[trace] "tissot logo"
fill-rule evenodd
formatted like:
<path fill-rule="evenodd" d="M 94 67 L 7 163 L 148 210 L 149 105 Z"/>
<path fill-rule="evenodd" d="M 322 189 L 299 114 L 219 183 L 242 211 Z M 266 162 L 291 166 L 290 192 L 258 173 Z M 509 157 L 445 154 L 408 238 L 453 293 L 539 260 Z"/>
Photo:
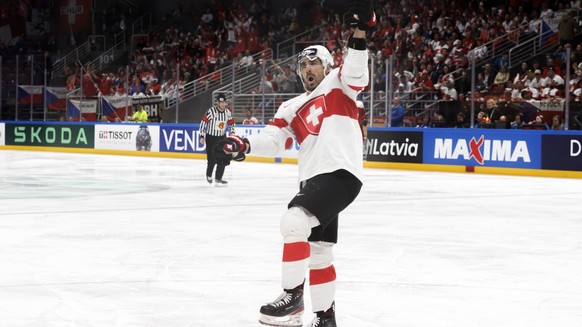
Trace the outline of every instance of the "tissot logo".
<path fill-rule="evenodd" d="M 531 159 L 527 143 L 526 141 L 517 141 L 493 139 L 486 139 L 483 134 L 477 139 L 473 136 L 469 142 L 465 139 L 441 138 L 436 138 L 434 146 L 434 159 L 460 159 L 469 160 L 474 159 L 480 165 L 484 165 L 486 161 L 515 162 L 531 163 Z"/>
<path fill-rule="evenodd" d="M 131 136 L 133 132 L 129 131 L 99 131 L 99 133 L 98 138 L 102 140 L 109 140 L 107 139 L 114 140 L 127 140 L 131 139 Z"/>

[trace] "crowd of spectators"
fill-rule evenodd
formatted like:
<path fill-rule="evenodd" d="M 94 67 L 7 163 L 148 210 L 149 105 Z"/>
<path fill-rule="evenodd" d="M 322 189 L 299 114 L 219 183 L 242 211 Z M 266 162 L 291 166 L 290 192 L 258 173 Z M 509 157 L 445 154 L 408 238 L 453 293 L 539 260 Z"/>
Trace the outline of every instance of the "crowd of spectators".
<path fill-rule="evenodd" d="M 91 67 L 83 67 L 84 80 L 84 95 L 90 96 L 100 92 L 104 95 L 119 94 L 126 92 L 131 95 L 144 96 L 158 95 L 165 96 L 175 95 L 178 88 L 196 79 L 202 84 L 206 81 L 219 78 L 219 70 L 233 63 L 240 67 L 254 67 L 260 64 L 253 59 L 253 54 L 263 51 L 265 55 L 264 59 L 270 58 L 272 49 L 278 42 L 287 39 L 311 26 L 301 27 L 300 21 L 310 21 L 310 17 L 315 17 L 321 7 L 314 5 L 308 6 L 308 13 L 299 17 L 297 8 L 290 6 L 275 11 L 271 8 L 270 1 L 265 0 L 253 2 L 249 8 L 234 0 L 226 7 L 220 0 L 201 8 L 187 7 L 177 3 L 173 11 L 163 16 L 162 28 L 148 32 L 147 37 L 138 38 L 136 48 L 131 55 L 129 75 L 123 70 L 95 74 Z M 276 68 L 263 84 L 270 84 L 277 92 L 297 92 L 296 78 L 288 65 Z M 81 70 L 77 67 L 69 67 L 67 73 L 67 87 L 72 90 L 79 87 Z M 126 78 L 130 81 L 131 87 L 125 91 L 124 82 Z"/>
<path fill-rule="evenodd" d="M 421 94 L 431 94 L 430 100 L 463 102 L 470 97 L 471 83 L 468 72 L 468 52 L 473 51 L 478 57 L 486 52 L 489 42 L 504 34 L 503 42 L 517 42 L 528 35 L 540 32 L 542 18 L 559 13 L 564 17 L 560 22 L 560 46 L 555 52 L 547 54 L 544 61 L 534 57 L 515 69 L 508 66 L 507 53 L 503 53 L 477 68 L 476 94 L 472 95 L 480 100 L 491 97 L 518 99 L 549 99 L 562 96 L 568 91 L 578 100 L 582 95 L 582 45 L 575 36 L 579 25 L 573 18 L 580 10 L 580 1 L 563 1 L 551 2 L 516 0 L 506 2 L 494 1 L 445 2 L 433 0 L 414 1 L 410 0 L 393 1 L 381 0 L 377 2 L 377 26 L 369 32 L 368 44 L 375 64 L 373 79 L 374 91 L 381 97 L 388 81 L 385 64 L 388 57 L 393 56 L 395 76 L 392 87 L 396 96 L 404 102 Z M 112 72 L 94 72 L 92 67 L 67 67 L 67 88 L 79 88 L 82 75 L 84 94 L 88 96 L 98 94 L 170 95 L 188 82 L 202 78 L 217 78 L 216 71 L 232 63 L 247 67 L 256 65 L 251 55 L 263 50 L 273 51 L 278 43 L 314 26 L 322 26 L 317 36 L 306 35 L 297 42 L 322 43 L 330 49 L 337 64 L 341 63 L 345 42 L 349 34 L 348 17 L 344 16 L 345 8 L 329 8 L 325 1 L 305 4 L 298 8 L 291 5 L 274 10 L 268 0 L 253 1 L 249 8 L 235 0 L 227 3 L 216 0 L 209 5 L 195 7 L 177 4 L 173 10 L 165 15 L 159 29 L 149 32 L 146 37 L 138 38 L 135 50 L 131 55 L 128 73 L 125 68 Z M 301 89 L 291 65 L 278 66 L 273 62 L 275 68 L 268 73 L 255 92 L 296 92 Z M 116 15 L 119 19 L 106 19 L 106 12 L 95 16 L 94 30 L 98 33 L 123 29 L 126 24 L 124 14 Z M 565 48 L 570 48 L 574 73 L 569 85 L 564 85 Z M 452 124 L 451 117 L 446 118 Z"/>
<path fill-rule="evenodd" d="M 432 1 L 415 1 L 403 0 L 396 3 L 389 1 L 379 1 L 382 5 L 378 16 L 379 24 L 372 32 L 369 43 L 375 61 L 374 92 L 381 95 L 388 81 L 385 64 L 388 57 L 393 56 L 395 73 L 392 88 L 400 99 L 418 99 L 420 94 L 429 94 L 428 101 L 450 102 L 445 108 L 453 106 L 455 110 L 433 110 L 430 118 L 436 121 L 445 120 L 445 125 L 453 127 L 456 123 L 456 113 L 460 111 L 465 119 L 468 101 L 471 97 L 471 81 L 468 75 L 469 63 L 468 55 L 472 51 L 476 58 L 483 57 L 494 47 L 504 48 L 505 43 L 514 44 L 532 35 L 539 35 L 543 18 L 559 16 L 559 47 L 542 57 L 533 57 L 521 63 L 521 67 L 509 67 L 508 52 L 502 52 L 491 59 L 476 67 L 476 91 L 473 96 L 479 103 L 492 98 L 506 106 L 506 103 L 533 100 L 559 101 L 569 91 L 576 101 L 581 101 L 582 83 L 582 43 L 575 35 L 581 29 L 574 17 L 580 13 L 580 1 L 540 2 L 539 6 L 530 1 L 491 2 L 486 1 L 465 3 Z M 565 52 L 570 48 L 573 75 L 568 85 L 564 85 L 566 63 Z M 534 120 L 535 115 L 526 115 L 526 119 Z M 493 117 L 496 121 L 501 117 Z M 412 126 L 418 125 L 413 121 Z"/>
<path fill-rule="evenodd" d="M 578 21 L 573 18 L 580 14 L 580 1 L 563 1 L 551 2 L 516 0 L 507 2 L 473 1 L 467 3 L 434 1 L 430 0 L 422 1 L 403 0 L 397 2 L 382 0 L 377 2 L 377 12 L 378 25 L 369 32 L 368 45 L 374 61 L 373 88 L 378 99 L 385 99 L 383 93 L 389 80 L 386 74 L 386 58 L 394 58 L 393 98 L 399 98 L 404 102 L 424 97 L 427 103 L 445 103 L 442 107 L 454 107 L 454 110 L 432 110 L 431 119 L 436 120 L 436 125 L 455 126 L 469 126 L 474 123 L 457 124 L 457 111 L 465 121 L 469 116 L 466 110 L 471 97 L 482 104 L 488 99 L 493 99 L 505 108 L 511 102 L 543 100 L 560 101 L 568 91 L 576 101 L 582 100 L 582 42 L 576 36 L 581 29 Z M 484 57 L 494 48 L 506 48 L 532 36 L 539 35 L 543 19 L 558 17 L 559 40 L 550 39 L 546 42 L 555 42 L 554 50 L 541 57 L 531 57 L 514 67 L 509 67 L 509 55 L 507 51 L 501 51 L 476 67 L 476 92 L 471 96 L 471 80 L 469 76 L 469 53 L 474 54 L 477 59 Z M 332 10 L 322 7 L 317 13 L 314 25 L 323 24 L 319 36 L 309 41 L 323 44 L 329 48 L 337 65 L 341 63 L 347 38 L 350 33 L 347 18 L 339 14 L 340 10 Z M 569 85 L 565 85 L 566 49 L 571 50 L 572 74 Z M 278 81 L 274 75 L 267 75 L 270 81 L 267 93 L 277 90 Z M 533 122 L 537 116 L 526 111 L 522 118 Z M 493 116 L 494 123 L 502 116 Z M 510 114 L 509 119 L 514 120 L 516 115 Z M 265 87 L 259 87 L 255 92 L 260 92 Z"/>

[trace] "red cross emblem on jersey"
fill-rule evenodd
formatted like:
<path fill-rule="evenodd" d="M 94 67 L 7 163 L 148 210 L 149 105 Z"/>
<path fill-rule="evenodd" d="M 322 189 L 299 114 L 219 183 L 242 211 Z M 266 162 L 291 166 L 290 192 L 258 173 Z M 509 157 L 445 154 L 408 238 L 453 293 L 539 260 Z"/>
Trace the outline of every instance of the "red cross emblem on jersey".
<path fill-rule="evenodd" d="M 296 113 L 296 119 L 292 122 L 292 126 L 298 139 L 300 142 L 308 135 L 318 135 L 324 118 L 325 117 L 326 107 L 325 97 L 321 95 L 304 104 Z"/>

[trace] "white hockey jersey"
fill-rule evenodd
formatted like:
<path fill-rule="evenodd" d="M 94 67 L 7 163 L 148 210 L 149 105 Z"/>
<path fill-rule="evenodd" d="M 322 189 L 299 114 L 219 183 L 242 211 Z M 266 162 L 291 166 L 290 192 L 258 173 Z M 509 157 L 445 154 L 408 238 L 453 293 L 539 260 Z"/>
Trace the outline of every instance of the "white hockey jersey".
<path fill-rule="evenodd" d="M 332 172 L 341 169 L 345 169 L 362 181 L 363 155 L 362 133 L 358 121 L 358 110 L 355 103 L 357 94 L 367 86 L 369 81 L 368 60 L 368 50 L 357 50 L 349 48 L 342 66 L 334 69 L 325 77 L 317 88 L 309 93 L 305 93 L 282 103 L 274 117 L 273 122 L 268 125 L 258 134 L 249 136 L 251 155 L 268 156 L 275 156 L 277 151 L 289 145 L 288 138 L 295 136 L 300 146 L 298 158 L 299 180 L 301 182 L 320 174 Z"/>

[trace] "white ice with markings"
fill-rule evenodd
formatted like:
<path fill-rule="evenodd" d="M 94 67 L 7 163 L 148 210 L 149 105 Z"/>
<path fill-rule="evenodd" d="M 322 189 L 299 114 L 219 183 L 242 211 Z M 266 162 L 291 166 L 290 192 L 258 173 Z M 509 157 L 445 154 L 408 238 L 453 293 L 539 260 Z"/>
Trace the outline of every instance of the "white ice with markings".
<path fill-rule="evenodd" d="M 227 188 L 211 188 L 204 179 L 205 161 L 198 160 L 15 151 L 0 151 L 0 327 L 179 327 L 258 326 L 259 306 L 280 294 L 281 241 L 278 223 L 287 203 L 297 191 L 297 167 L 293 165 L 250 163 L 233 163 L 226 171 Z M 356 201 L 340 217 L 340 240 L 335 250 L 338 277 L 337 316 L 339 327 L 578 327 L 582 326 L 582 180 L 366 169 L 364 188 Z M 306 297 L 305 325 L 311 320 L 310 299 Z"/>

